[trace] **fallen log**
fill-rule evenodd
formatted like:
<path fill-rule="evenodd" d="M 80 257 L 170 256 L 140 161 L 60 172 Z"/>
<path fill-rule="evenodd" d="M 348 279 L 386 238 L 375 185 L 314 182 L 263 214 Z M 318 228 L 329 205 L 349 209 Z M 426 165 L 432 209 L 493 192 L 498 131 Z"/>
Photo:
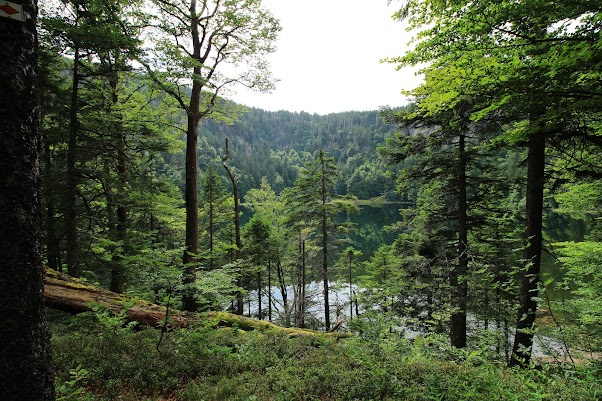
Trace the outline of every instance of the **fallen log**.
<path fill-rule="evenodd" d="M 220 327 L 235 327 L 244 331 L 273 331 L 285 333 L 292 337 L 322 335 L 332 337 L 348 337 L 346 333 L 326 333 L 305 329 L 281 327 L 269 322 L 250 318 L 225 312 L 190 313 L 177 310 L 158 305 L 142 300 L 136 300 L 125 295 L 115 293 L 86 283 L 80 280 L 47 268 L 45 276 L 44 296 L 47 307 L 72 313 L 79 313 L 91 311 L 94 304 L 98 304 L 116 313 L 121 313 L 127 304 L 126 316 L 129 321 L 134 321 L 143 326 L 158 327 L 163 327 L 168 311 L 167 327 L 176 328 L 185 328 L 197 325 L 211 324 Z"/>

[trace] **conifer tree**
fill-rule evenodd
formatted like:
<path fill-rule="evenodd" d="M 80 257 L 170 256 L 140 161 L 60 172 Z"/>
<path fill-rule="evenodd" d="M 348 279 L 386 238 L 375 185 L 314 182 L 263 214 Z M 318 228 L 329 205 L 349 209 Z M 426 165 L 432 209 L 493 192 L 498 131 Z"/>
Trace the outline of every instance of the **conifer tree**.
<path fill-rule="evenodd" d="M 351 205 L 334 201 L 336 195 L 333 191 L 339 173 L 333 158 L 328 156 L 323 150 L 319 148 L 313 160 L 309 161 L 301 172 L 291 193 L 292 218 L 297 221 L 303 226 L 314 228 L 317 232 L 318 241 L 322 256 L 321 271 L 321 276 L 323 284 L 324 314 L 326 331 L 330 329 L 329 276 L 329 266 L 330 252 L 329 248 L 338 231 L 342 229 L 343 225 L 335 223 L 334 219 L 337 214 L 355 209 Z"/>

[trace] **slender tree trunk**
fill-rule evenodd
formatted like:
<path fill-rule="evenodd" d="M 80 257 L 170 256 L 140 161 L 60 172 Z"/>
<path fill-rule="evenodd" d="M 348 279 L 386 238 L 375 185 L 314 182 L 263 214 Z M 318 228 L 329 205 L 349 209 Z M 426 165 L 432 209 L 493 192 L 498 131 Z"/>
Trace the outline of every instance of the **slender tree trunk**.
<path fill-rule="evenodd" d="M 110 290 L 117 293 L 124 293 L 125 273 L 123 262 L 126 247 L 125 240 L 126 242 L 127 209 L 125 202 L 125 194 L 127 183 L 126 139 L 120 122 L 116 128 L 116 133 L 117 141 L 116 147 L 117 155 L 117 168 L 118 184 L 117 193 L 114 194 L 117 201 L 116 210 L 116 217 L 117 219 L 115 227 L 117 241 L 121 243 L 121 252 L 117 252 L 113 258 Z M 110 83 L 112 91 L 112 102 L 114 106 L 118 103 L 118 74 L 115 70 L 114 76 Z"/>
<path fill-rule="evenodd" d="M 48 267 L 55 270 L 59 271 L 61 270 L 60 259 L 60 243 L 56 225 L 55 212 L 55 207 L 54 202 L 50 195 L 51 191 L 52 164 L 52 160 L 49 139 L 45 138 L 43 147 L 44 151 L 44 183 L 43 187 L 47 190 L 45 191 L 46 217 L 46 251 Z"/>
<path fill-rule="evenodd" d="M 278 257 L 276 265 L 276 270 L 281 294 L 283 301 L 283 305 L 285 317 L 285 325 L 286 327 L 290 326 L 290 313 L 288 303 L 288 295 L 285 281 L 284 272 L 282 267 L 280 258 Z"/>
<path fill-rule="evenodd" d="M 327 193 L 326 188 L 326 170 L 324 157 L 322 153 L 320 153 L 321 163 L 322 163 L 321 189 L 322 215 L 322 239 L 323 261 L 323 269 L 322 271 L 323 279 L 325 326 L 326 331 L 330 331 L 330 316 L 329 293 L 328 266 L 328 222 L 326 210 Z"/>
<path fill-rule="evenodd" d="M 352 255 L 350 255 L 349 258 L 349 292 L 350 312 L 350 320 L 353 319 L 353 302 L 352 293 L 353 295 L 352 288 Z"/>
<path fill-rule="evenodd" d="M 0 115 L 0 210 L 0 271 L 2 275 L 0 282 L 0 316 L 4 317 L 0 329 L 0 400 L 54 401 L 54 375 L 51 356 L 49 331 L 45 321 L 43 302 L 43 269 L 40 244 L 42 239 L 42 216 L 40 194 L 39 149 L 39 100 L 37 82 L 37 45 L 36 28 L 37 2 L 33 0 L 23 0 L 18 3 L 24 8 L 22 14 L 24 21 L 0 17 Z"/>
<path fill-rule="evenodd" d="M 211 195 L 211 201 L 209 205 L 208 215 L 208 219 L 209 247 L 209 269 L 213 271 L 214 265 L 214 229 L 215 231 L 214 222 L 214 204 L 213 202 L 214 196 L 213 192 Z M 210 191 L 214 192 L 215 188 L 210 188 Z"/>
<path fill-rule="evenodd" d="M 526 227 L 525 234 L 527 245 L 524 251 L 524 258 L 526 265 L 521 281 L 521 287 L 519 295 L 519 307 L 516 326 L 515 338 L 509 365 L 514 366 L 520 365 L 525 366 L 530 363 L 537 306 L 537 301 L 542 249 L 543 199 L 545 177 L 545 137 L 538 135 L 530 138 L 528 145 L 527 175 L 526 214 Z"/>
<path fill-rule="evenodd" d="M 262 319 L 262 298 L 261 283 L 262 281 L 261 276 L 261 272 L 257 272 L 257 288 L 258 308 L 258 319 Z"/>
<path fill-rule="evenodd" d="M 79 260 L 77 239 L 77 215 L 76 202 L 78 178 L 78 172 L 76 167 L 77 147 L 77 139 L 79 126 L 78 115 L 78 96 L 80 75 L 79 72 L 79 47 L 74 47 L 73 74 L 73 84 L 71 96 L 69 134 L 68 140 L 67 161 L 67 172 L 65 202 L 65 223 L 66 245 L 66 256 L 68 273 L 72 276 L 79 276 Z"/>
<path fill-rule="evenodd" d="M 199 232 L 198 219 L 198 190 L 197 147 L 198 127 L 200 116 L 201 83 L 194 78 L 187 115 L 186 157 L 185 166 L 185 193 L 186 227 L 185 251 L 183 257 L 185 268 L 183 282 L 187 288 L 184 292 L 182 301 L 184 310 L 194 311 L 198 308 L 195 298 L 196 266 L 196 260 L 198 252 L 198 236 Z M 196 60 L 200 60 L 200 46 L 198 24 L 196 17 L 196 0 L 191 0 L 190 6 L 191 20 L 191 29 L 194 53 L 192 57 Z M 193 70 L 193 77 L 201 77 L 201 66 L 195 66 Z"/>
<path fill-rule="evenodd" d="M 118 140 L 118 163 L 119 193 L 117 195 L 118 203 L 116 212 L 117 220 L 116 231 L 117 235 L 116 238 L 121 244 L 121 251 L 114 258 L 114 269 L 112 273 L 111 287 L 111 291 L 118 293 L 123 293 L 125 282 L 125 269 L 123 265 L 124 257 L 126 253 L 127 246 L 126 242 L 127 226 L 127 208 L 125 204 L 125 195 L 127 179 L 127 172 L 125 152 L 125 139 L 122 133 Z"/>
<path fill-rule="evenodd" d="M 236 178 L 226 163 L 229 157 L 228 137 L 225 140 L 225 155 L 222 159 L 222 163 L 228 175 L 232 185 L 234 205 L 234 220 L 236 251 L 236 259 L 240 260 L 242 257 L 241 253 L 242 249 L 241 232 L 239 199 L 237 182 Z M 237 295 L 237 314 L 242 315 L 243 313 L 243 297 L 242 292 L 239 291 Z M 238 279 L 238 286 L 242 289 L 244 282 L 242 271 Z"/>
<path fill-rule="evenodd" d="M 268 273 L 268 319 L 271 323 L 272 319 L 272 303 L 271 282 L 271 257 L 269 257 L 268 260 L 268 269 L 267 267 Z"/>
<path fill-rule="evenodd" d="M 467 328 L 466 314 L 468 290 L 466 276 L 468 269 L 468 246 L 467 201 L 467 180 L 466 176 L 467 156 L 465 148 L 465 136 L 461 134 L 459 137 L 458 148 L 459 153 L 458 158 L 458 217 L 458 262 L 450 276 L 450 282 L 452 294 L 452 304 L 456 310 L 451 316 L 450 333 L 451 344 L 457 348 L 466 348 Z"/>
<path fill-rule="evenodd" d="M 484 292 L 484 329 L 487 331 L 489 327 L 489 316 L 490 310 L 489 306 L 490 302 L 489 289 L 485 287 Z"/>
<path fill-rule="evenodd" d="M 306 300 L 306 272 L 305 249 L 305 241 L 303 238 L 301 241 L 301 281 L 300 302 L 299 325 L 300 328 L 305 328 L 305 318 L 306 308 L 305 304 Z"/>

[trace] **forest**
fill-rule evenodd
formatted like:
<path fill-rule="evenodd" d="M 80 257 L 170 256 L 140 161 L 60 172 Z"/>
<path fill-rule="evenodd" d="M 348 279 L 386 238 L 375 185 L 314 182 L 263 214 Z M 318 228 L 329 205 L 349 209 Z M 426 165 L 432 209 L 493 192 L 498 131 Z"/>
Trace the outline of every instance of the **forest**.
<path fill-rule="evenodd" d="M 408 52 L 382 60 L 399 68 L 418 67 L 424 81 L 404 94 L 410 100 L 405 106 L 326 114 L 264 110 L 229 100 L 237 85 L 267 93 L 278 83 L 266 61 L 283 27 L 261 0 L 21 0 L 0 5 L 0 262 L 4 280 L 0 280 L 0 400 L 602 400 L 602 160 L 602 4 L 597 0 L 556 1 L 550 0 L 394 0 L 395 18 L 414 35 Z"/>

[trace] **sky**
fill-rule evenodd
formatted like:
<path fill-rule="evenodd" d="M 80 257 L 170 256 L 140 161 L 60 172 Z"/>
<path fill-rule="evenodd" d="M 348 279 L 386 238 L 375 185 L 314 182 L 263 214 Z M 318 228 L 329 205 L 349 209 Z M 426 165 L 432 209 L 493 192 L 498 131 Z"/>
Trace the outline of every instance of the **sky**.
<path fill-rule="evenodd" d="M 400 22 L 393 21 L 391 16 L 395 11 L 395 3 L 389 7 L 386 0 L 263 0 L 263 4 L 280 20 L 282 30 L 276 43 L 277 51 L 269 57 L 272 73 L 279 81 L 272 93 L 262 94 L 240 89 L 232 98 L 235 102 L 271 111 L 282 110 L 323 114 L 345 111 L 375 110 L 382 106 L 400 106 L 407 102 L 400 90 L 414 88 L 421 81 L 411 69 L 396 71 L 396 65 L 380 62 L 382 58 L 399 56 L 404 53 L 411 36 Z"/>

